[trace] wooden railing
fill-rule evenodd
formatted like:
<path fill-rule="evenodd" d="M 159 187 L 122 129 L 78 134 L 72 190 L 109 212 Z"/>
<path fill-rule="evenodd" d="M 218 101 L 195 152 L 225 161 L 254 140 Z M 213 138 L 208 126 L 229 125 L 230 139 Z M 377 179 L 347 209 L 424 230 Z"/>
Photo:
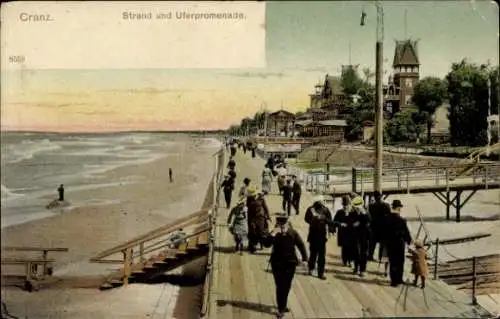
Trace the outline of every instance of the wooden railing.
<path fill-rule="evenodd" d="M 104 251 L 89 260 L 92 262 L 99 263 L 119 263 L 123 264 L 124 272 L 123 283 L 128 285 L 128 278 L 131 274 L 132 268 L 136 261 L 143 262 L 146 258 L 150 254 L 166 248 L 170 243 L 167 237 L 180 228 L 183 228 L 201 224 L 207 221 L 208 210 L 202 210 L 189 215 L 178 220 L 173 223 L 160 227 L 145 234 L 132 239 L 124 243 Z M 208 226 L 201 230 L 187 235 L 186 240 L 209 230 Z M 118 259 L 106 259 L 106 258 L 117 254 L 122 253 L 122 258 Z"/>
<path fill-rule="evenodd" d="M 206 269 L 205 281 L 203 288 L 203 298 L 200 313 L 200 318 L 204 318 L 208 316 L 210 312 L 212 302 L 211 298 L 213 281 L 213 270 L 215 246 L 216 226 L 218 215 L 219 202 L 221 191 L 221 185 L 223 177 L 225 164 L 225 155 L 223 147 L 218 153 L 218 158 L 215 164 L 215 172 L 212 180 L 213 184 L 213 197 L 211 214 L 209 214 L 209 224 L 211 228 L 210 235 L 208 259 Z"/>
<path fill-rule="evenodd" d="M 418 186 L 439 186 L 448 187 L 454 183 L 459 184 L 464 183 L 478 185 L 484 185 L 485 189 L 490 185 L 497 185 L 500 181 L 500 164 L 494 163 L 463 164 L 452 166 L 405 167 L 397 168 L 387 168 L 383 170 L 382 182 L 384 187 L 396 188 L 400 190 L 405 190 L 409 193 L 412 188 Z M 372 187 L 375 169 L 371 168 L 353 168 L 352 179 L 352 191 L 363 193 L 367 188 Z"/>
<path fill-rule="evenodd" d="M 8 257 L 2 256 L 1 261 L 1 265 L 12 265 L 25 266 L 24 274 L 26 282 L 30 282 L 34 279 L 43 279 L 44 277 L 52 275 L 52 265 L 56 260 L 48 257 L 49 252 L 68 252 L 69 248 L 58 248 L 38 247 L 16 246 L 6 246 L 2 248 L 2 255 L 6 252 L 30 252 L 41 253 L 41 256 L 37 258 L 17 257 Z M 12 276 L 2 269 L 2 276 Z M 42 266 L 42 273 L 40 274 L 38 270 L 38 266 Z"/>

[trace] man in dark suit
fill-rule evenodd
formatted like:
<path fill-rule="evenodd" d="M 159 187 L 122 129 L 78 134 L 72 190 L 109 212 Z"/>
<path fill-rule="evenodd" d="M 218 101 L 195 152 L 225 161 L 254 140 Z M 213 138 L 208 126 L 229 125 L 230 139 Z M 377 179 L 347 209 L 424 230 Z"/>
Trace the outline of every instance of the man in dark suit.
<path fill-rule="evenodd" d="M 309 225 L 309 231 L 307 240 L 310 245 L 310 256 L 308 265 L 309 267 L 309 275 L 311 275 L 317 263 L 318 269 L 318 278 L 325 280 L 324 272 L 325 266 L 326 244 L 329 233 L 334 233 L 333 221 L 332 218 L 331 213 L 328 208 L 324 206 L 322 197 L 317 197 L 314 201 L 313 205 L 306 210 L 305 220 Z"/>
<path fill-rule="evenodd" d="M 391 209 L 389 204 L 383 201 L 380 191 L 375 191 L 374 196 L 375 202 L 369 205 L 368 211 L 370 216 L 371 222 L 371 234 L 370 247 L 368 257 L 369 260 L 374 260 L 374 253 L 377 243 L 379 244 L 378 260 L 381 260 L 381 255 L 385 243 L 385 239 L 384 237 L 387 220 L 391 212 Z"/>
<path fill-rule="evenodd" d="M 301 185 L 297 177 L 298 176 L 293 175 L 292 178 L 293 182 L 292 189 L 292 205 L 296 213 L 296 215 L 299 215 L 299 210 L 301 194 Z"/>
<path fill-rule="evenodd" d="M 387 246 L 390 270 L 391 286 L 395 287 L 403 283 L 403 277 L 405 257 L 405 244 L 411 244 L 412 240 L 407 224 L 406 220 L 400 216 L 401 210 L 403 206 L 400 200 L 394 200 L 391 205 L 392 209 L 392 213 L 389 215 L 387 229 Z"/>
<path fill-rule="evenodd" d="M 276 295 L 278 310 L 277 317 L 282 318 L 285 312 L 289 312 L 287 305 L 287 300 L 292 283 L 296 268 L 299 263 L 299 259 L 297 257 L 295 247 L 299 249 L 303 262 L 307 261 L 307 252 L 303 241 L 298 232 L 294 230 L 288 222 L 288 213 L 277 214 L 276 221 L 276 227 L 263 241 L 265 247 L 273 247 L 270 259 L 273 275 L 276 287 Z"/>

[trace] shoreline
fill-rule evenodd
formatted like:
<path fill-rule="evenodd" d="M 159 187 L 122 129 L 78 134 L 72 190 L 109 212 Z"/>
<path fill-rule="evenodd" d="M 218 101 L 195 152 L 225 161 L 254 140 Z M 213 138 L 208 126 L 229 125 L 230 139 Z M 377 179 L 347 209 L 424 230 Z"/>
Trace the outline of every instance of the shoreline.
<path fill-rule="evenodd" d="M 210 146 L 200 145 L 199 139 L 186 139 L 188 144 L 182 147 L 183 152 L 177 156 L 159 159 L 149 163 L 125 166 L 114 169 L 91 179 L 117 179 L 129 176 L 143 176 L 144 181 L 132 184 L 114 186 L 102 189 L 87 189 L 69 194 L 71 197 L 90 198 L 94 199 L 119 198 L 121 202 L 107 205 L 90 205 L 77 207 L 57 215 L 2 228 L 2 246 L 32 246 L 65 247 L 69 248 L 69 253 L 55 253 L 48 258 L 55 258 L 54 269 L 54 276 L 97 276 L 110 274 L 112 266 L 104 264 L 90 264 L 89 259 L 97 253 L 198 210 L 204 203 L 213 168 L 206 170 L 206 164 L 215 149 Z M 11 313 L 21 317 L 38 318 L 62 315 L 76 318 L 89 317 L 103 317 L 102 311 L 110 304 L 116 304 L 116 308 L 105 316 L 121 316 L 118 301 L 122 304 L 129 304 L 140 290 L 142 294 L 159 297 L 165 305 L 159 309 L 151 304 L 152 300 L 144 300 L 135 305 L 128 314 L 136 313 L 135 317 L 143 317 L 152 311 L 179 312 L 179 305 L 190 304 L 183 312 L 194 308 L 196 287 L 185 287 L 195 292 L 186 293 L 184 288 L 165 283 L 161 285 L 144 285 L 136 284 L 111 292 L 101 292 L 96 289 L 73 288 L 57 290 L 51 289 L 41 290 L 32 294 L 15 288 L 2 287 L 2 298 L 6 303 Z M 168 177 L 168 167 L 172 167 L 174 174 L 174 182 L 170 183 Z M 204 270 L 203 257 L 198 265 L 192 266 L 196 270 Z M 65 295 L 66 301 L 54 299 L 55 295 Z M 188 312 L 182 318 L 190 318 L 196 316 Z M 108 299 L 115 294 L 116 301 Z M 185 272 L 181 267 L 178 271 Z"/>

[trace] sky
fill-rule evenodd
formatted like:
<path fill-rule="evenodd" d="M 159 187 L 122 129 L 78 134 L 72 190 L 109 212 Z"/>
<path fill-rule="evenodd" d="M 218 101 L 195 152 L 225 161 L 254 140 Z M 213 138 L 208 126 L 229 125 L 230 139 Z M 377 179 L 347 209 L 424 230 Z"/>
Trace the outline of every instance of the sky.
<path fill-rule="evenodd" d="M 349 1 L 293 2 L 266 2 L 266 67 L 255 69 L 202 69 L 42 70 L 2 71 L 1 130 L 62 131 L 190 130 L 203 129 L 223 129 L 262 109 L 273 111 L 282 108 L 293 112 L 307 109 L 309 105 L 309 95 L 318 81 L 323 81 L 326 74 L 338 75 L 342 65 L 352 63 L 375 70 L 376 10 L 373 1 Z M 466 58 L 471 62 L 498 65 L 498 7 L 492 1 L 422 1 L 384 1 L 384 79 L 390 75 L 396 39 L 418 39 L 418 50 L 421 66 L 421 77 L 430 76 L 444 77 L 452 64 Z M 361 11 L 367 13 L 366 26 L 360 27 Z"/>

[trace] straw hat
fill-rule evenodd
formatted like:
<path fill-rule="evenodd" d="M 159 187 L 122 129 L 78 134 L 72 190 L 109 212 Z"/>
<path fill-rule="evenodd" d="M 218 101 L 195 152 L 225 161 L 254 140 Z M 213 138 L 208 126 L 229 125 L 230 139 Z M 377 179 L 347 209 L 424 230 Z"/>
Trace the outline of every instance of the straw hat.
<path fill-rule="evenodd" d="M 418 239 L 414 241 L 414 243 L 415 247 L 420 248 L 422 248 L 424 246 L 422 241 Z"/>
<path fill-rule="evenodd" d="M 364 202 L 365 201 L 361 198 L 363 197 L 358 196 L 351 200 L 353 201 L 351 202 L 353 206 L 363 206 Z"/>
<path fill-rule="evenodd" d="M 248 188 L 248 193 L 251 197 L 252 196 L 257 194 L 257 188 L 254 186 L 252 186 Z"/>
<path fill-rule="evenodd" d="M 244 197 L 240 198 L 237 204 L 239 205 L 244 204 L 246 203 L 246 199 L 247 198 Z"/>

